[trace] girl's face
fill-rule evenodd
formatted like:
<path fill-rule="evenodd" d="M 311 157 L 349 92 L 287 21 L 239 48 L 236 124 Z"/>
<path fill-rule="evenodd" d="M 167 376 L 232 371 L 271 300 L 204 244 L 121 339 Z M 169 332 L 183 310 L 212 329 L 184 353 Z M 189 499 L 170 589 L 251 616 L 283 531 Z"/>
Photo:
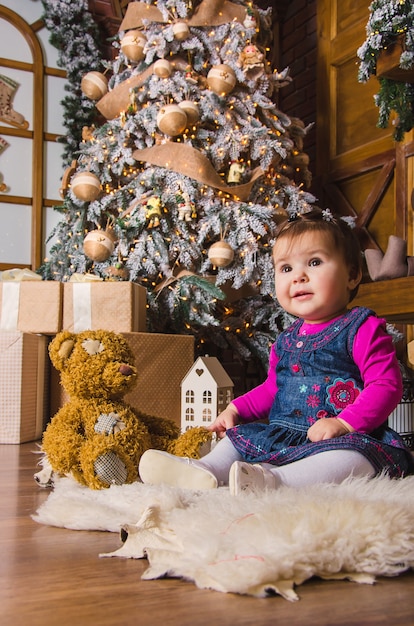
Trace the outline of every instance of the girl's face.
<path fill-rule="evenodd" d="M 302 318 L 309 323 L 322 323 L 336 317 L 344 312 L 350 299 L 350 293 L 359 283 L 361 279 L 360 273 L 354 278 L 350 269 L 346 264 L 341 251 L 336 248 L 332 239 L 326 232 L 310 231 L 292 239 L 287 237 L 277 240 L 274 247 L 273 254 L 275 269 L 275 280 L 276 296 L 281 306 L 292 315 Z"/>

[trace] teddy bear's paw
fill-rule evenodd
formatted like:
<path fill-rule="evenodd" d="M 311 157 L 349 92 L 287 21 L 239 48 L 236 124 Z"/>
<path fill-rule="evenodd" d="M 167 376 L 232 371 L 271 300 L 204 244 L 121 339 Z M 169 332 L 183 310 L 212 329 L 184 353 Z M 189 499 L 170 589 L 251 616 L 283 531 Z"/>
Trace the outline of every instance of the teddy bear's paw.
<path fill-rule="evenodd" d="M 94 463 L 94 468 L 96 476 L 103 482 L 109 485 L 121 485 L 125 483 L 127 478 L 127 468 L 121 459 L 113 452 L 108 452 L 97 457 Z"/>
<path fill-rule="evenodd" d="M 48 488 L 52 487 L 54 482 L 53 479 L 53 470 L 51 465 L 46 455 L 44 455 L 39 462 L 42 467 L 42 469 L 34 474 L 34 478 L 38 485 L 43 488 Z"/>
<path fill-rule="evenodd" d="M 118 433 L 126 427 L 125 423 L 119 419 L 119 414 L 112 412 L 108 414 L 100 414 L 96 423 L 94 429 L 96 433 L 101 433 L 109 435 Z"/>
<path fill-rule="evenodd" d="M 34 474 L 34 478 L 39 487 L 45 488 L 49 488 L 53 487 L 54 483 L 53 476 L 53 470 L 47 471 L 49 470 L 42 470 Z"/>

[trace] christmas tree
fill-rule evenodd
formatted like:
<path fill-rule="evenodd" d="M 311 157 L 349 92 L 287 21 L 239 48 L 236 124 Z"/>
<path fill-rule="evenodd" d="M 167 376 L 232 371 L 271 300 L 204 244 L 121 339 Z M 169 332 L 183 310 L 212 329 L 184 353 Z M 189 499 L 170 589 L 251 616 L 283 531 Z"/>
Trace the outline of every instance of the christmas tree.
<path fill-rule="evenodd" d="M 242 0 L 150 0 L 130 3 L 113 46 L 117 50 L 113 60 L 80 76 L 82 91 L 95 105 L 101 122 L 83 128 L 83 140 L 62 181 L 63 205 L 58 208 L 63 217 L 51 235 L 57 240 L 41 270 L 46 279 L 65 281 L 74 273 L 92 273 L 109 280 L 131 280 L 146 286 L 148 297 L 148 330 L 159 333 L 194 333 L 200 353 L 211 352 L 211 345 L 230 348 L 244 358 L 254 355 L 267 364 L 269 345 L 289 320 L 274 299 L 272 250 L 277 224 L 289 214 L 304 211 L 315 198 L 306 190 L 309 184 L 308 157 L 303 151 L 304 124 L 278 110 L 278 90 L 290 81 L 288 70 L 272 69 L 266 57 L 269 50 L 271 27 L 270 13 Z"/>

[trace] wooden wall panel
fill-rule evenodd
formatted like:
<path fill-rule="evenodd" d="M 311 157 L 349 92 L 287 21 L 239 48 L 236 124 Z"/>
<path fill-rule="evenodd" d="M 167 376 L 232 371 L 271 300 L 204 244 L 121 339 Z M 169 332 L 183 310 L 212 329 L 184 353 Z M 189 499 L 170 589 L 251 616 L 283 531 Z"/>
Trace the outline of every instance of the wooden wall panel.
<path fill-rule="evenodd" d="M 339 0 L 318 0 L 318 31 L 319 35 L 318 58 L 317 173 L 319 196 L 324 203 L 356 217 L 364 230 L 362 241 L 364 247 L 378 247 L 384 250 L 390 233 L 405 237 L 409 232 L 409 221 L 407 179 L 407 156 L 401 146 L 397 146 L 392 137 L 393 128 L 391 123 L 387 129 L 377 128 L 378 109 L 373 101 L 380 85 L 374 76 L 366 84 L 358 83 L 358 63 L 357 50 L 365 39 L 370 0 L 345 1 Z"/>
<path fill-rule="evenodd" d="M 349 151 L 361 148 L 372 141 L 389 135 L 389 130 L 378 129 L 376 126 L 378 115 L 377 107 L 373 106 L 373 98 L 378 86 L 375 79 L 367 84 L 358 83 L 356 77 L 356 59 L 353 57 L 332 69 L 332 79 L 334 83 L 335 99 L 332 103 L 336 110 L 335 117 L 335 122 L 331 127 L 333 138 L 333 158 L 343 155 Z"/>
<path fill-rule="evenodd" d="M 382 198 L 380 205 L 373 215 L 367 226 L 371 235 L 380 248 L 385 250 L 387 245 L 388 237 L 388 233 L 394 232 L 394 209 L 395 199 L 394 178 L 386 189 Z M 346 198 L 354 208 L 357 214 L 361 214 L 365 200 L 374 186 L 380 173 L 378 169 L 352 177 L 345 181 L 337 183 L 339 188 Z"/>
<path fill-rule="evenodd" d="M 357 27 L 359 31 L 360 25 L 367 22 L 367 4 L 363 2 L 357 2 L 354 0 L 338 0 L 340 1 L 334 4 L 332 15 L 332 20 L 334 27 L 334 33 L 342 34 L 346 30 Z"/>

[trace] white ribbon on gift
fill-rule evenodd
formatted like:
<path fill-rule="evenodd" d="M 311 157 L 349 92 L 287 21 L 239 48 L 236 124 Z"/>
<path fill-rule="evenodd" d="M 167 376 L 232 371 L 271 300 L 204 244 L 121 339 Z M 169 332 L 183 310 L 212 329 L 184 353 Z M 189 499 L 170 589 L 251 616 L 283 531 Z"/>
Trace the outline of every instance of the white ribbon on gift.
<path fill-rule="evenodd" d="M 96 275 L 90 274 L 85 274 L 75 273 L 70 277 L 69 282 L 73 283 L 72 291 L 73 303 L 73 332 L 78 333 L 92 328 L 92 309 L 91 282 L 102 282 L 102 278 Z"/>
<path fill-rule="evenodd" d="M 2 282 L 2 298 L 1 307 L 0 326 L 0 330 L 5 331 L 16 331 L 18 324 L 20 293 L 20 282 Z"/>
<path fill-rule="evenodd" d="M 76 333 L 83 332 L 81 331 L 91 329 L 92 325 L 91 293 L 91 287 L 90 283 L 84 283 L 81 282 L 73 284 L 73 309 L 74 331 Z"/>

